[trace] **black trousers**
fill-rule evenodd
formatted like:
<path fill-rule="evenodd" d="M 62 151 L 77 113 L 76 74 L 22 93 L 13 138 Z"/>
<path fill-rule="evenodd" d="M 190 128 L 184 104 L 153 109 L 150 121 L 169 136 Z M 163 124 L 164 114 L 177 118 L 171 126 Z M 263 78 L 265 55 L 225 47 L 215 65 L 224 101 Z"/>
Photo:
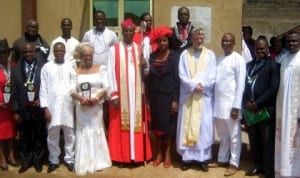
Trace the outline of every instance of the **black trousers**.
<path fill-rule="evenodd" d="M 18 125 L 19 133 L 20 139 L 19 137 L 20 147 L 20 156 L 24 164 L 40 164 L 44 155 L 45 151 L 46 129 L 46 124 L 44 119 L 42 109 L 32 108 L 26 111 L 26 112 L 21 114 L 22 120 L 20 124 Z"/>
<path fill-rule="evenodd" d="M 258 168 L 263 170 L 266 178 L 274 178 L 274 163 L 275 141 L 275 119 L 270 119 L 262 122 L 249 127 L 248 130 L 249 141 L 250 145 L 250 149 L 253 155 L 254 161 L 255 166 Z"/>

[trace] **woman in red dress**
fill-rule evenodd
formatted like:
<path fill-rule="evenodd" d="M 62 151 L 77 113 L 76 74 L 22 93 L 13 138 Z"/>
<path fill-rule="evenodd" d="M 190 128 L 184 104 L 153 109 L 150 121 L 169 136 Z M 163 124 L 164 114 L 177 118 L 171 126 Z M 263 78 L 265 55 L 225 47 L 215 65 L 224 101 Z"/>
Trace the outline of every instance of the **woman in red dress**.
<path fill-rule="evenodd" d="M 6 161 L 6 157 L 4 151 L 4 145 L 8 145 L 8 163 L 13 166 L 17 166 L 17 164 L 14 155 L 14 148 L 13 144 L 14 142 L 14 138 L 16 134 L 15 128 L 15 124 L 13 119 L 13 115 L 11 107 L 9 104 L 9 101 L 4 100 L 4 89 L 6 86 L 6 92 L 9 92 L 9 87 L 10 69 L 10 64 L 8 60 L 10 54 L 10 50 L 11 50 L 8 46 L 7 40 L 5 38 L 4 40 L 0 40 L 0 169 L 4 171 L 8 171 L 8 167 Z"/>

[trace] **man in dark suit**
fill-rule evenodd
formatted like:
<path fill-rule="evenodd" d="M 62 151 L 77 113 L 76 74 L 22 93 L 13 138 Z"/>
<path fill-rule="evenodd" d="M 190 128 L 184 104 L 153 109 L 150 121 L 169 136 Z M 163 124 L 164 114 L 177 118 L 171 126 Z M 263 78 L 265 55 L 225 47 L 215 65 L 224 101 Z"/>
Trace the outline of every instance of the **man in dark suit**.
<path fill-rule="evenodd" d="M 178 20 L 179 20 L 176 24 L 172 29 L 173 32 L 170 39 L 170 48 L 175 51 L 179 54 L 185 49 L 186 49 L 192 46 L 191 37 L 191 32 L 194 27 L 190 21 L 189 20 L 190 16 L 190 12 L 188 8 L 186 7 L 180 7 L 178 10 Z"/>
<path fill-rule="evenodd" d="M 12 60 L 16 62 L 17 61 L 21 59 L 22 48 L 26 42 L 27 43 L 30 42 L 34 44 L 36 51 L 35 55 L 37 59 L 42 61 L 43 62 L 47 62 L 47 58 L 49 53 L 49 46 L 45 39 L 39 34 L 39 23 L 35 20 L 32 19 L 27 22 L 24 34 L 19 38 L 15 40 L 14 44 L 13 42 L 14 51 L 12 54 Z"/>
<path fill-rule="evenodd" d="M 274 160 L 275 138 L 275 107 L 277 91 L 278 91 L 280 77 L 279 76 L 279 68 L 278 64 L 271 60 L 269 56 L 268 43 L 265 38 L 260 38 L 255 41 L 255 54 L 256 58 L 247 64 L 247 75 L 245 83 L 245 87 L 243 99 L 243 108 L 251 112 L 257 113 L 266 109 L 270 116 L 267 119 L 257 123 L 248 127 L 248 133 L 249 137 L 250 149 L 253 155 L 254 161 L 254 168 L 253 168 L 246 172 L 246 176 L 253 176 L 260 173 L 264 173 L 266 178 L 274 178 Z"/>
<path fill-rule="evenodd" d="M 32 43 L 24 43 L 22 50 L 22 59 L 17 62 L 16 66 L 12 69 L 11 76 L 12 104 L 13 103 L 14 118 L 18 124 L 20 136 L 20 154 L 22 161 L 22 165 L 20 169 L 19 168 L 19 173 L 23 173 L 33 165 L 38 173 L 42 171 L 42 164 L 41 160 L 44 154 L 46 129 L 45 128 L 45 121 L 43 117 L 43 111 L 40 107 L 39 99 L 38 98 L 39 94 L 40 82 L 40 71 L 43 64 L 41 60 L 37 60 L 35 56 L 35 45 Z"/>

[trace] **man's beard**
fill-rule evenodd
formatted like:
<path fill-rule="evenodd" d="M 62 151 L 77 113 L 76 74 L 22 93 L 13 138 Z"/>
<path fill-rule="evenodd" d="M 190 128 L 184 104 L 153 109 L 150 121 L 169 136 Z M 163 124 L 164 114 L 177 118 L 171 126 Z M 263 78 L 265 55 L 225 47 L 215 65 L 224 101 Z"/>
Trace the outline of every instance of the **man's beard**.
<path fill-rule="evenodd" d="M 199 50 L 199 51 L 202 50 L 203 46 L 202 44 L 200 45 L 194 46 L 194 49 Z"/>

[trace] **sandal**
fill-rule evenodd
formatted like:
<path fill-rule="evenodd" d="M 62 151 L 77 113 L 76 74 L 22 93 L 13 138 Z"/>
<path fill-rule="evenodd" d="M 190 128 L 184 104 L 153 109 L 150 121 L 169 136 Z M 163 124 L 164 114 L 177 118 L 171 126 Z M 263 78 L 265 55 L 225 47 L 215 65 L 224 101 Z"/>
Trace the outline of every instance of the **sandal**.
<path fill-rule="evenodd" d="M 14 167 L 18 167 L 20 165 L 15 161 L 8 160 L 8 164 Z"/>
<path fill-rule="evenodd" d="M 6 165 L 2 166 L 0 166 L 0 170 L 4 171 L 8 171 L 8 166 Z"/>
<path fill-rule="evenodd" d="M 164 168 L 168 168 L 172 166 L 172 163 L 168 161 L 165 161 L 164 164 Z"/>
<path fill-rule="evenodd" d="M 155 167 L 159 166 L 162 161 L 160 160 L 154 160 L 153 163 L 154 168 Z"/>

